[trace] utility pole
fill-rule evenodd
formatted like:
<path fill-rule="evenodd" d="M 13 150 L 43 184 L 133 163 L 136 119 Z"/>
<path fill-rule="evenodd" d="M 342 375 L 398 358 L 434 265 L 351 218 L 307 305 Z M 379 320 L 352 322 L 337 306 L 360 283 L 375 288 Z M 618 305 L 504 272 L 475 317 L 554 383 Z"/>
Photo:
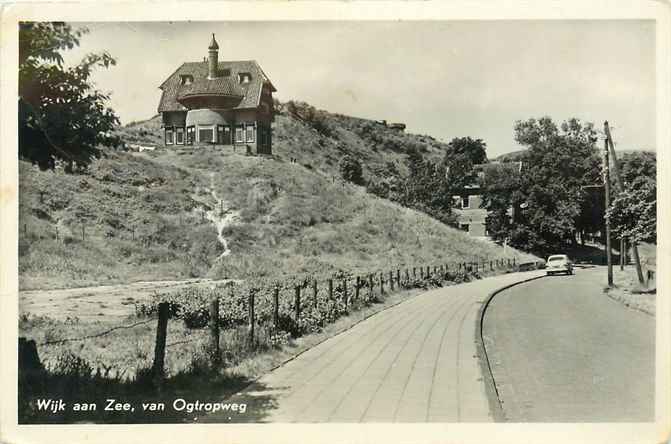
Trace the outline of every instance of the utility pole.
<path fill-rule="evenodd" d="M 607 210 L 610 206 L 610 168 L 609 163 L 608 140 L 607 136 L 604 142 L 604 176 L 605 198 L 605 207 Z M 606 243 L 606 252 L 608 271 L 608 285 L 609 287 L 613 286 L 613 272 L 611 252 L 611 243 L 610 224 L 608 218 L 605 219 Z"/>
<path fill-rule="evenodd" d="M 610 152 L 613 158 L 613 165 L 615 172 L 616 181 L 620 192 L 624 192 L 624 187 L 619 170 L 619 167 L 617 163 L 617 159 L 612 139 L 609 128 L 608 121 L 604 121 L 604 130 L 606 137 L 607 144 L 606 149 L 610 148 Z M 635 242 L 631 242 L 631 247 L 636 267 L 638 279 L 640 284 L 645 284 L 645 281 L 642 270 L 637 246 Z"/>

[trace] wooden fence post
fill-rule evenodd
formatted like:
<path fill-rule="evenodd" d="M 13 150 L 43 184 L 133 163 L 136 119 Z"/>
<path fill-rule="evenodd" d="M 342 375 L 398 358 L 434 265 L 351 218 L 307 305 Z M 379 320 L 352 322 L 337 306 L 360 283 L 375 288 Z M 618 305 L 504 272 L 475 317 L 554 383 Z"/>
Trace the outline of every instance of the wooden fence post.
<path fill-rule="evenodd" d="M 274 289 L 273 300 L 273 322 L 276 329 L 279 329 L 279 287 L 277 284 Z"/>
<path fill-rule="evenodd" d="M 359 299 L 360 285 L 360 277 L 358 276 L 356 277 L 355 292 L 354 299 L 357 300 Z"/>
<path fill-rule="evenodd" d="M 300 290 L 301 290 L 300 286 L 295 286 L 295 320 L 297 324 L 299 324 L 300 314 Z"/>
<path fill-rule="evenodd" d="M 156 338 L 154 360 L 152 370 L 154 381 L 159 385 L 162 383 L 165 372 L 164 368 L 166 339 L 167 335 L 167 327 L 169 315 L 169 304 L 165 302 L 160 302 L 158 308 L 158 318 Z"/>
<path fill-rule="evenodd" d="M 373 278 L 373 274 L 369 274 L 369 299 L 372 299 L 374 294 L 374 287 Z"/>
<path fill-rule="evenodd" d="M 383 295 L 384 293 L 384 273 L 382 272 L 380 272 L 379 285 L 380 283 L 380 294 Z"/>
<path fill-rule="evenodd" d="M 343 280 L 343 300 L 345 311 L 347 310 L 348 304 L 348 296 L 347 283 L 347 279 L 346 276 Z"/>
<path fill-rule="evenodd" d="M 391 271 L 389 271 L 389 279 L 390 291 L 394 292 L 394 285 L 393 272 Z"/>
<path fill-rule="evenodd" d="M 409 282 L 410 279 L 409 275 L 409 271 L 407 267 L 405 270 L 405 281 L 406 283 Z"/>
<path fill-rule="evenodd" d="M 401 286 L 401 284 L 400 269 L 397 269 L 396 271 L 396 275 L 397 285 L 399 289 Z"/>
<path fill-rule="evenodd" d="M 215 365 L 219 364 L 220 359 L 220 346 L 219 315 L 219 298 L 215 296 L 210 300 L 209 315 L 210 346 L 210 348 Z"/>
<path fill-rule="evenodd" d="M 412 269 L 413 279 L 416 279 L 416 267 L 413 267 Z"/>
<path fill-rule="evenodd" d="M 489 263 L 490 267 L 491 272 L 492 271 L 494 270 L 493 263 L 490 259 L 490 265 Z"/>
<path fill-rule="evenodd" d="M 328 279 L 328 294 L 329 300 L 333 300 L 333 279 Z"/>
<path fill-rule="evenodd" d="M 255 342 L 255 292 L 251 289 L 248 296 L 248 305 L 249 311 L 248 315 L 249 335 L 249 344 L 254 346 Z"/>
<path fill-rule="evenodd" d="M 318 284 L 316 279 L 314 280 L 313 281 L 313 304 L 315 308 L 317 307 L 318 303 Z"/>

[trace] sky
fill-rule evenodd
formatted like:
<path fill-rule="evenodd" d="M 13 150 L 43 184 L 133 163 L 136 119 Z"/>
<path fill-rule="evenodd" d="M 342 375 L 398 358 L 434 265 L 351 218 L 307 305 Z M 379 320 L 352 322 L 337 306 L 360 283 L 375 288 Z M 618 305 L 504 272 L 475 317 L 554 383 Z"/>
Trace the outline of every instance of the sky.
<path fill-rule="evenodd" d="M 550 116 L 557 122 L 576 117 L 602 128 L 604 119 L 610 122 L 617 149 L 655 149 L 655 21 L 630 20 L 610 21 L 577 21 L 344 21 L 304 22 L 292 21 L 250 22 L 166 22 L 72 23 L 88 27 L 91 32 L 82 38 L 80 47 L 63 53 L 67 64 L 77 63 L 85 54 L 105 50 L 117 59 L 117 65 L 93 75 L 98 88 L 112 94 L 110 103 L 124 124 L 155 116 L 161 92 L 157 87 L 185 61 L 202 61 L 213 32 L 219 44 L 219 60 L 257 60 L 278 91 L 275 96 L 283 101 L 300 99 L 320 109 L 358 117 L 406 123 L 408 132 L 429 135 L 446 142 L 455 137 L 483 138 L 490 158 L 522 148 L 514 141 L 514 121 Z"/>

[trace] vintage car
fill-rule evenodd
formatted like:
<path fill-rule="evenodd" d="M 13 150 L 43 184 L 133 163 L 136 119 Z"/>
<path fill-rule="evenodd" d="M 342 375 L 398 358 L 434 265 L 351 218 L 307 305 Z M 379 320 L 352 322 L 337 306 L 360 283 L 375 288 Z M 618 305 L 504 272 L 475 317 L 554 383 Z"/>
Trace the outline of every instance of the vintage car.
<path fill-rule="evenodd" d="M 558 254 L 549 256 L 546 262 L 546 271 L 547 275 L 551 275 L 557 273 L 564 273 L 568 275 L 573 274 L 573 265 L 567 255 L 563 254 Z"/>

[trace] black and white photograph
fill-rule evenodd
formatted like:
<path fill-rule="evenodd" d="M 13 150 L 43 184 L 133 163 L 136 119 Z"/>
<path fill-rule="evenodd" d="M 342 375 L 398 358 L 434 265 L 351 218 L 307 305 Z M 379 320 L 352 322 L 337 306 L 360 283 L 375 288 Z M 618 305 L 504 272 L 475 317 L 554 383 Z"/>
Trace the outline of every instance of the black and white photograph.
<path fill-rule="evenodd" d="M 4 319 L 14 377 L 2 381 L 17 388 L 13 414 L 18 427 L 38 425 L 47 443 L 49 427 L 108 425 L 182 426 L 181 435 L 201 424 L 225 426 L 271 424 L 364 426 L 378 424 L 441 425 L 449 437 L 450 424 L 657 424 L 655 443 L 668 439 L 668 394 L 659 394 L 668 377 L 668 359 L 659 357 L 667 342 L 668 301 L 657 298 L 669 252 L 658 246 L 658 221 L 664 211 L 661 174 L 669 140 L 661 138 L 659 108 L 669 90 L 660 74 L 660 22 L 654 18 L 411 19 L 272 18 L 268 15 L 208 18 L 98 15 L 88 12 L 79 19 L 32 13 L 17 18 L 11 41 L 17 59 L 2 72 L 15 85 L 3 102 L 3 126 L 16 131 L 14 140 L 3 135 L 3 159 L 14 164 L 3 179 L 4 234 L 12 230 L 13 244 L 3 235 L 3 276 L 14 276 L 2 289 L 16 307 Z M 312 428 L 309 442 L 327 439 Z M 356 442 L 378 442 L 374 436 L 358 437 Z M 382 442 L 396 442 L 391 428 Z"/>

